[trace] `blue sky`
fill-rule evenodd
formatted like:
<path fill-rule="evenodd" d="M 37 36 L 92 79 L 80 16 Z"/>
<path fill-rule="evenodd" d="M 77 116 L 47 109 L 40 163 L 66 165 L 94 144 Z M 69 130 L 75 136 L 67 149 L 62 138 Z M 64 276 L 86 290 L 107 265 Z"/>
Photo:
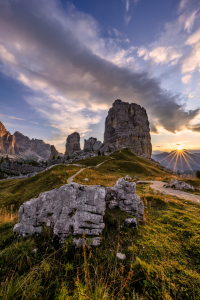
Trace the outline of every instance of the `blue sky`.
<path fill-rule="evenodd" d="M 6 0 L 0 2 L 0 100 L 1 106 L 0 119 L 6 127 L 12 134 L 17 130 L 32 138 L 40 138 L 51 144 L 55 145 L 58 150 L 64 152 L 65 141 L 68 134 L 77 131 L 81 134 L 81 142 L 83 146 L 83 139 L 93 136 L 103 141 L 104 125 L 106 115 L 114 100 L 118 98 L 130 103 L 135 102 L 146 108 L 150 120 L 153 151 L 171 151 L 178 146 L 187 149 L 200 149 L 199 141 L 200 129 L 200 75 L 200 2 L 194 0 L 168 1 L 150 0 L 75 0 L 70 2 L 62 0 Z"/>

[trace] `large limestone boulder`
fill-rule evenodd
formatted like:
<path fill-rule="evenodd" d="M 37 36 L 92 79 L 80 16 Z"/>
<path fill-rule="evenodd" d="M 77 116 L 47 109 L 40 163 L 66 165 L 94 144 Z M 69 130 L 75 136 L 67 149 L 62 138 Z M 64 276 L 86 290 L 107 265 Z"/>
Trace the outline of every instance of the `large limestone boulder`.
<path fill-rule="evenodd" d="M 53 229 L 53 233 L 59 237 L 60 243 L 63 243 L 65 239 L 71 235 L 88 235 L 97 236 L 102 233 L 104 227 L 103 216 L 105 212 L 105 188 L 98 186 L 82 186 L 76 183 L 73 183 L 62 186 L 61 188 L 52 190 L 48 192 L 41 193 L 39 197 L 26 202 L 19 208 L 19 223 L 14 226 L 14 231 L 20 235 L 24 236 L 41 233 L 42 224 L 45 224 Z"/>
<path fill-rule="evenodd" d="M 112 107 L 109 111 L 105 123 L 105 129 L 103 146 L 101 147 L 101 151 L 106 153 L 115 151 L 124 148 L 124 147 L 132 149 L 138 156 L 144 154 L 151 158 L 152 149 L 148 117 L 145 109 L 139 105 L 134 103 L 129 104 L 118 99 L 114 102 Z"/>
<path fill-rule="evenodd" d="M 136 193 L 136 183 L 134 182 L 130 182 L 126 181 L 122 178 L 120 178 L 116 183 L 116 185 L 112 187 L 107 188 L 106 197 L 106 201 L 108 202 L 110 210 L 115 208 L 118 207 L 123 211 L 125 211 L 130 214 L 142 220 L 144 219 L 144 205 L 140 198 Z"/>
<path fill-rule="evenodd" d="M 6 130 L 5 126 L 0 121 L 0 152 L 4 154 L 7 154 L 14 155 L 19 153 L 16 143 L 16 141 L 15 136 L 10 134 L 10 132 Z"/>
<path fill-rule="evenodd" d="M 73 239 L 73 245 L 79 247 L 88 244 L 92 246 L 98 246 L 101 240 L 100 235 L 105 226 L 103 219 L 107 203 L 109 208 L 112 209 L 117 207 L 130 214 L 143 220 L 144 206 L 141 200 L 136 194 L 136 184 L 133 182 L 128 182 L 121 178 L 120 178 L 114 187 L 106 188 L 99 186 L 85 186 L 75 183 L 64 185 L 58 189 L 55 189 L 48 192 L 41 193 L 39 197 L 26 202 L 19 208 L 19 223 L 15 225 L 14 232 L 24 237 L 34 234 L 40 234 L 42 229 L 42 223 L 52 228 L 54 235 L 58 237 L 60 244 L 63 244 L 65 240 L 70 236 L 75 236 Z M 82 235 L 79 237 L 76 235 Z"/>
<path fill-rule="evenodd" d="M 98 153 L 98 152 L 100 149 L 102 145 L 102 142 L 101 141 L 97 141 L 97 139 L 92 137 L 90 137 L 87 141 L 85 138 L 84 143 L 84 151 L 87 152 L 94 152 Z"/>
<path fill-rule="evenodd" d="M 74 153 L 74 152 L 79 151 L 81 150 L 80 145 L 80 134 L 76 132 L 75 132 L 71 134 L 67 137 L 66 143 L 66 147 L 65 156 L 69 156 Z"/>

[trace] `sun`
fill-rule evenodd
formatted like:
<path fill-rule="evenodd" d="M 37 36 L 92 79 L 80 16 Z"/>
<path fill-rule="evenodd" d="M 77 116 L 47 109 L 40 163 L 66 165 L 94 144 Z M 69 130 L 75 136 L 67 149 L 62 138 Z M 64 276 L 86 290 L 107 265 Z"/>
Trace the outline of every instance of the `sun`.
<path fill-rule="evenodd" d="M 183 149 L 181 145 L 178 145 L 177 148 L 178 151 L 182 151 Z"/>

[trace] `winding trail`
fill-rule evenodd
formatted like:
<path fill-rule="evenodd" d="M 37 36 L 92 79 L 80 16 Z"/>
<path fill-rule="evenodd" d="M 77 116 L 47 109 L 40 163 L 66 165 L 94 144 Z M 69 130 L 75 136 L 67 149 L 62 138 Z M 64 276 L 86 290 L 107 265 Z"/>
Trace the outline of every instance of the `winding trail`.
<path fill-rule="evenodd" d="M 97 168 L 101 165 L 108 161 L 112 160 L 115 158 L 111 158 L 101 163 L 96 166 L 91 166 L 85 167 L 79 170 L 79 171 L 69 178 L 68 177 L 67 184 L 71 184 L 76 176 L 82 172 L 83 170 L 88 169 L 92 167 Z M 79 166 L 81 165 L 75 164 L 71 164 L 74 165 Z"/>
<path fill-rule="evenodd" d="M 192 202 L 199 203 L 200 203 L 200 196 L 188 193 L 189 192 L 184 192 L 180 190 L 175 190 L 171 188 L 166 188 L 163 186 L 167 183 L 166 182 L 158 181 L 137 181 L 138 184 L 146 183 L 150 183 L 151 187 L 152 188 L 162 193 L 163 192 L 169 195 L 175 196 L 179 198 L 187 200 Z"/>

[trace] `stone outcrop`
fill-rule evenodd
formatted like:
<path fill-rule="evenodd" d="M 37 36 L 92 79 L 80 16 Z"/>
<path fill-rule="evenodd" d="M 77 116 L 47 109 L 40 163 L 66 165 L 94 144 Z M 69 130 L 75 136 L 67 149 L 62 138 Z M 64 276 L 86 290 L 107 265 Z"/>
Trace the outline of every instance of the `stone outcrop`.
<path fill-rule="evenodd" d="M 54 235 L 58 236 L 61 244 L 65 239 L 71 235 L 88 235 L 97 236 L 102 233 L 103 227 L 104 229 L 103 217 L 105 210 L 105 188 L 98 186 L 82 186 L 76 183 L 65 185 L 58 189 L 43 193 L 40 194 L 38 198 L 33 199 L 23 204 L 19 210 L 19 219 L 20 223 L 16 224 L 13 231 L 23 236 L 30 235 L 35 233 L 37 234 L 41 233 L 42 223 L 52 227 Z"/>
<path fill-rule="evenodd" d="M 50 160 L 54 159 L 58 159 L 60 156 L 60 154 L 56 149 L 54 145 L 51 145 L 51 152 L 49 160 L 50 158 Z"/>
<path fill-rule="evenodd" d="M 67 137 L 66 143 L 66 147 L 65 156 L 69 156 L 74 153 L 74 152 L 79 151 L 81 150 L 80 145 L 80 137 L 79 133 L 75 132 L 71 134 Z"/>
<path fill-rule="evenodd" d="M 196 190 L 195 187 L 194 187 L 191 185 L 183 181 L 174 180 L 172 179 L 170 183 L 170 184 L 165 185 L 165 187 L 169 188 L 173 188 L 179 190 L 191 190 L 195 191 Z"/>
<path fill-rule="evenodd" d="M 118 207 L 123 211 L 125 211 L 130 214 L 142 220 L 143 220 L 144 209 L 144 205 L 140 198 L 136 193 L 136 183 L 134 182 L 130 182 L 126 181 L 122 178 L 120 178 L 116 183 L 116 185 L 112 187 L 107 188 L 106 196 L 106 200 L 109 204 L 109 208 L 112 209 Z"/>
<path fill-rule="evenodd" d="M 45 160 L 49 159 L 51 151 L 51 147 L 48 143 L 47 145 L 43 140 L 37 139 L 30 139 L 29 137 L 25 136 L 21 133 L 18 131 L 17 130 L 14 134 L 15 138 L 16 138 L 16 142 L 19 152 L 20 155 L 25 157 L 34 159 L 39 160 Z"/>
<path fill-rule="evenodd" d="M 118 207 L 124 211 L 141 219 L 143 219 L 144 207 L 143 203 L 135 193 L 136 184 L 132 182 L 126 182 L 121 177 L 113 188 L 106 188 L 99 186 L 85 186 L 75 183 L 64 185 L 58 189 L 55 189 L 48 192 L 41 193 L 39 197 L 26 202 L 19 208 L 19 223 L 15 225 L 14 232 L 24 237 L 33 234 L 40 234 L 42 229 L 42 223 L 52 228 L 54 235 L 58 237 L 60 243 L 63 244 L 65 240 L 70 236 L 82 235 L 86 237 L 73 237 L 73 245 L 80 247 L 86 243 L 92 246 L 98 246 L 101 240 L 100 235 L 105 226 L 103 219 L 107 202 L 111 208 Z M 115 202 L 115 206 L 111 207 L 114 200 Z M 92 235 L 92 238 L 87 237 Z"/>
<path fill-rule="evenodd" d="M 118 99 L 114 102 L 112 107 L 109 111 L 105 123 L 105 129 L 103 146 L 101 148 L 101 152 L 107 153 L 115 151 L 121 149 L 125 147 L 133 150 L 135 154 L 140 155 L 144 154 L 151 158 L 152 149 L 148 117 L 145 109 L 139 105 L 134 103 L 129 104 Z"/>
<path fill-rule="evenodd" d="M 98 153 L 98 152 L 100 149 L 102 145 L 102 142 L 101 141 L 97 141 L 97 139 L 92 137 L 90 137 L 87 141 L 85 138 L 84 143 L 84 151 L 87 152 L 93 152 Z"/>
<path fill-rule="evenodd" d="M 0 124 L 0 153 L 5 154 L 7 154 L 14 155 L 19 153 L 16 143 L 16 141 L 15 136 L 10 134 L 10 132 L 6 130 L 6 129 L 2 123 L 1 121 Z"/>

